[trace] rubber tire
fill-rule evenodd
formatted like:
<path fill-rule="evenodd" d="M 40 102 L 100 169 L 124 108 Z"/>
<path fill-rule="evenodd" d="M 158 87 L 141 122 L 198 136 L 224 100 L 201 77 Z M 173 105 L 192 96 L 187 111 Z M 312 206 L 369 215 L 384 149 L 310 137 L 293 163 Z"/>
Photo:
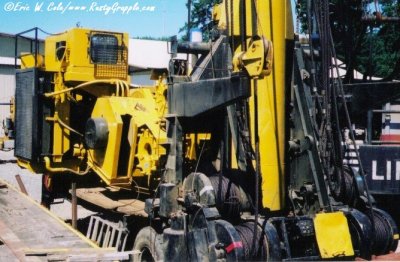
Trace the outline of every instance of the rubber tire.
<path fill-rule="evenodd" d="M 134 244 L 133 250 L 141 251 L 139 252 L 141 253 L 133 256 L 133 261 L 163 261 L 163 253 L 162 246 L 163 242 L 162 239 L 162 235 L 158 234 L 152 227 L 148 226 L 141 229 L 137 235 Z M 150 253 L 151 257 L 148 257 Z M 142 252 L 145 251 L 145 253 Z M 145 255 L 145 257 L 142 256 Z"/>

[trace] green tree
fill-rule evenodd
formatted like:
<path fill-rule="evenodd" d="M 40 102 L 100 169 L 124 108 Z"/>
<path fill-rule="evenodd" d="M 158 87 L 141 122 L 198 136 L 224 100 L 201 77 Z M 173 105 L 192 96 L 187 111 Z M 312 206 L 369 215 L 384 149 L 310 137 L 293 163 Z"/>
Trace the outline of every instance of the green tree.
<path fill-rule="evenodd" d="M 200 29 L 203 34 L 203 39 L 208 40 L 210 32 L 213 26 L 212 19 L 212 7 L 216 4 L 220 2 L 220 0 L 192 0 L 187 2 L 187 7 L 189 8 L 188 4 L 191 3 L 190 10 L 191 8 L 191 13 L 190 17 L 191 17 L 189 25 L 186 21 L 185 25 L 179 30 L 180 33 L 184 32 L 185 33 L 182 37 L 182 40 L 188 41 L 187 34 L 188 28 L 193 29 L 191 28 L 196 28 Z"/>
<path fill-rule="evenodd" d="M 373 22 L 368 23 L 361 18 L 363 17 L 376 15 L 378 11 L 383 17 L 396 17 L 400 16 L 399 8 L 400 10 L 399 0 L 382 0 L 375 2 L 371 0 L 332 0 L 330 3 L 330 22 L 336 50 L 339 58 L 345 63 L 347 72 L 344 82 L 354 82 L 352 71 L 355 69 L 364 74 L 366 80 L 368 75 L 381 77 L 389 80 L 400 77 L 400 28 L 399 23 Z M 297 5 L 298 15 L 301 22 L 301 28 L 303 32 L 308 33 L 308 24 L 309 18 L 313 19 L 307 11 L 307 0 L 299 0 Z"/>

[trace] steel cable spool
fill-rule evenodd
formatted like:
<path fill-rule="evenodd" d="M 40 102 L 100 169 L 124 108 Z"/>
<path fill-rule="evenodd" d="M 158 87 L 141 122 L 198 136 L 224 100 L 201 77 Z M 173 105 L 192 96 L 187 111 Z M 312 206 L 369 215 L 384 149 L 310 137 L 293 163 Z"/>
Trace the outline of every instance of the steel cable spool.
<path fill-rule="evenodd" d="M 239 225 L 235 226 L 235 228 L 241 238 L 244 252 L 244 261 L 254 260 L 267 261 L 269 257 L 268 252 L 268 247 L 267 240 L 261 227 L 259 225 L 257 228 L 258 232 L 257 233 L 258 238 L 256 241 L 258 245 L 253 246 L 253 239 L 255 234 L 254 229 L 254 222 L 246 222 Z M 254 253 L 257 256 L 253 256 Z"/>
<path fill-rule="evenodd" d="M 225 176 L 220 177 L 218 176 L 211 176 L 209 178 L 216 194 L 216 205 L 222 216 L 223 217 L 228 220 L 234 220 L 240 218 L 240 213 L 244 211 L 249 210 L 250 206 L 250 202 L 249 198 L 243 190 L 242 188 L 235 184 Z M 221 179 L 221 185 L 219 184 Z"/>
<path fill-rule="evenodd" d="M 356 188 L 356 184 L 354 180 L 352 172 L 349 166 L 343 166 L 343 168 L 338 170 L 339 171 L 335 174 L 336 184 L 331 183 L 330 181 L 330 186 L 335 199 L 351 206 L 355 206 L 357 199 Z"/>
<path fill-rule="evenodd" d="M 357 198 L 356 189 L 356 184 L 351 173 L 350 167 L 344 165 L 343 170 L 343 185 L 344 189 L 343 196 L 343 202 L 352 206 L 354 206 L 356 202 Z"/>
<path fill-rule="evenodd" d="M 373 218 L 375 223 L 375 237 L 373 247 L 373 253 L 377 255 L 385 254 L 388 248 L 389 242 L 388 238 L 387 240 L 387 235 L 389 234 L 388 229 L 387 229 L 382 217 L 378 215 L 374 212 L 373 214 Z"/>
<path fill-rule="evenodd" d="M 375 235 L 373 243 L 373 253 L 376 255 L 380 255 L 388 253 L 391 251 L 395 251 L 397 247 L 398 241 L 398 229 L 395 223 L 388 213 L 382 210 L 374 208 L 372 214 L 373 212 L 373 216 L 375 227 Z"/>

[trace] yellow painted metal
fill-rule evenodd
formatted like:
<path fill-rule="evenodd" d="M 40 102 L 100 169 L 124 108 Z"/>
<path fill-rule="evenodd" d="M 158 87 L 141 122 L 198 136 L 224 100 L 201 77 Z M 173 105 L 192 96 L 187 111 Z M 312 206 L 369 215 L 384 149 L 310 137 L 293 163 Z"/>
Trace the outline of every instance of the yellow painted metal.
<path fill-rule="evenodd" d="M 258 17 L 258 21 L 252 21 L 257 24 L 258 34 L 272 42 L 274 47 L 274 60 L 272 66 L 272 71 L 271 75 L 254 80 L 252 85 L 257 84 L 258 109 L 258 128 L 260 161 L 262 180 L 262 203 L 264 207 L 269 207 L 272 211 L 283 209 L 284 200 L 284 185 L 285 167 L 284 163 L 286 134 L 285 120 L 286 118 L 285 111 L 286 103 L 285 99 L 286 91 L 289 87 L 290 83 L 286 77 L 292 61 L 286 61 L 289 50 L 287 48 L 287 43 L 293 41 L 294 35 L 291 13 L 290 0 L 282 1 L 268 0 L 270 1 L 256 1 L 256 6 Z M 250 115 L 253 115 L 254 108 L 252 106 Z M 255 104 L 250 100 L 250 105 Z M 265 12 L 261 10 L 270 10 Z M 253 100 L 254 96 L 250 99 Z"/>
<path fill-rule="evenodd" d="M 90 168 L 101 177 L 106 184 L 131 188 L 132 179 L 140 178 L 140 182 L 147 180 L 142 178 L 147 176 L 149 184 L 158 166 L 160 159 L 166 155 L 166 149 L 159 144 L 166 142 L 166 123 L 164 116 L 167 110 L 165 75 L 165 70 L 157 70 L 153 75 L 156 85 L 144 87 L 134 87 L 130 85 L 130 78 L 128 74 L 128 51 L 129 39 L 128 34 L 124 33 L 101 31 L 82 28 L 74 28 L 59 34 L 50 36 L 45 39 L 45 57 L 38 56 L 36 63 L 33 55 L 25 53 L 22 57 L 23 67 L 27 68 L 36 67 L 45 72 L 46 80 L 46 91 L 44 98 L 46 103 L 51 104 L 52 114 L 45 116 L 45 120 L 50 123 L 51 143 L 48 156 L 43 157 L 37 162 L 32 163 L 24 160 L 18 160 L 19 164 L 36 172 L 46 172 L 51 174 L 68 172 L 79 175 L 86 175 Z M 102 117 L 107 121 L 109 134 L 106 147 L 102 149 L 88 149 L 84 142 L 85 124 L 89 117 Z"/>
<path fill-rule="evenodd" d="M 200 133 L 198 134 L 186 134 L 185 141 L 186 148 L 185 153 L 185 159 L 187 159 L 193 161 L 198 159 L 198 156 L 196 150 L 199 148 L 201 148 L 207 144 L 202 144 L 210 140 L 210 134 L 204 133 Z M 204 152 L 204 147 L 203 150 Z"/>
<path fill-rule="evenodd" d="M 321 258 L 325 259 L 330 258 L 347 257 L 354 256 L 354 251 L 349 230 L 347 219 L 342 212 L 335 212 L 333 213 L 323 213 L 317 214 L 314 220 L 314 225 L 316 237 Z"/>
<path fill-rule="evenodd" d="M 254 148 L 259 148 L 262 183 L 262 205 L 273 211 L 282 210 L 284 202 L 284 185 L 285 167 L 284 162 L 286 134 L 285 123 L 285 110 L 286 104 L 285 93 L 290 84 L 286 75 L 291 66 L 291 61 L 287 61 L 287 44 L 293 41 L 294 35 L 290 1 L 286 0 L 279 1 L 271 0 L 246 0 L 245 16 L 241 18 L 241 12 L 245 11 L 241 8 L 240 1 L 233 1 L 224 2 L 215 9 L 215 17 L 220 19 L 219 27 L 228 27 L 230 35 L 234 37 L 234 57 L 240 64 L 240 59 L 250 52 L 256 54 L 255 65 L 251 65 L 252 59 L 248 60 L 244 67 L 251 78 L 252 95 L 249 100 L 252 144 Z M 271 67 L 271 74 L 267 76 L 259 71 L 261 41 L 269 41 L 273 42 L 274 58 Z M 258 127 L 257 134 L 259 141 L 257 146 L 254 138 L 256 134 L 255 126 L 255 110 L 257 110 L 258 118 Z M 233 9 L 224 12 L 219 10 L 226 5 Z M 234 64 L 235 70 L 243 70 L 243 66 L 238 66 Z M 245 28 L 241 28 L 241 21 L 245 21 Z M 271 63 L 268 59 L 268 53 L 264 61 Z M 257 96 L 257 108 L 254 108 L 255 102 Z M 259 39 L 254 46 L 254 39 Z M 233 17 L 225 15 L 233 13 Z M 253 58 L 251 54 L 247 56 Z M 234 4 L 230 7 L 230 3 Z"/>
<path fill-rule="evenodd" d="M 31 166 L 30 162 L 27 161 L 22 159 L 17 159 L 17 164 L 22 167 L 32 172 L 37 172 L 37 169 Z"/>
<path fill-rule="evenodd" d="M 20 60 L 21 58 L 21 69 L 23 69 L 35 67 L 42 68 L 44 65 L 44 58 L 42 55 L 38 54 L 37 54 L 36 59 L 35 61 L 35 56 L 34 54 L 26 53 L 21 53 Z M 36 66 L 35 64 L 36 62 Z"/>
<path fill-rule="evenodd" d="M 62 122 L 65 126 L 70 124 L 70 102 L 66 100 L 66 95 L 64 94 L 57 97 L 54 102 L 55 106 L 55 111 L 53 117 L 47 119 L 53 121 L 53 161 L 57 163 L 62 162 L 62 156 L 71 148 L 70 141 L 70 130 L 63 127 Z M 62 80 L 62 76 L 58 74 L 55 78 L 55 82 L 54 89 L 57 91 L 61 90 L 65 88 L 64 84 Z"/>
<path fill-rule="evenodd" d="M 90 53 L 91 47 L 91 36 L 96 35 L 104 35 L 116 38 L 119 46 L 126 47 L 129 41 L 127 34 L 111 32 L 100 32 L 82 28 L 74 28 L 63 33 L 46 38 L 45 43 L 45 70 L 48 72 L 54 72 L 54 93 L 59 94 L 52 97 L 54 100 L 54 116 L 47 119 L 53 122 L 53 148 L 52 161 L 55 163 L 63 163 L 63 157 L 72 147 L 70 139 L 71 131 L 65 126 L 70 126 L 71 115 L 70 106 L 71 100 L 83 99 L 81 94 L 74 96 L 78 99 L 73 98 L 68 90 L 76 86 L 80 86 L 82 82 L 87 83 L 95 82 L 95 84 L 85 86 L 85 91 L 97 97 L 108 95 L 117 94 L 119 88 L 123 88 L 119 79 L 111 80 L 101 80 L 104 84 L 97 80 L 99 77 L 96 73 L 96 66 Z M 122 61 L 122 66 L 111 68 L 114 77 L 123 76 L 122 80 L 130 81 L 127 72 L 128 63 L 126 50 L 126 60 Z M 76 165 L 79 165 L 80 161 L 76 161 Z"/>
<path fill-rule="evenodd" d="M 104 97 L 98 98 L 92 113 L 92 117 L 102 117 L 107 121 L 109 133 L 108 140 L 106 148 L 102 149 L 89 150 L 89 163 L 92 167 L 101 177 L 108 184 L 128 185 L 132 176 L 142 176 L 146 175 L 150 176 L 156 169 L 160 157 L 166 154 L 165 148 L 159 145 L 166 141 L 166 134 L 160 119 L 157 113 L 157 106 L 152 91 L 148 88 L 139 88 L 132 92 L 131 97 Z M 118 174 L 118 165 L 124 163 L 119 163 L 119 159 L 121 151 L 121 147 L 127 145 L 121 145 L 121 137 L 124 123 L 121 117 L 126 115 L 130 115 L 132 120 L 127 124 L 129 129 L 128 133 L 129 149 L 130 153 L 127 172 L 123 174 Z"/>
<path fill-rule="evenodd" d="M 95 80 L 95 64 L 92 60 L 90 52 L 91 42 L 91 36 L 96 35 L 110 35 L 116 38 L 119 46 L 126 48 L 129 44 L 129 39 L 128 34 L 122 33 L 99 31 L 83 28 L 73 28 L 63 33 L 48 37 L 45 41 L 45 61 L 46 71 L 51 72 L 64 72 L 64 81 L 78 81 L 85 82 Z M 112 76 L 108 77 L 118 78 L 129 82 L 129 78 L 127 72 L 128 68 L 127 59 L 127 50 L 126 52 L 126 57 L 118 58 L 119 59 L 126 59 L 125 61 L 121 61 L 121 66 L 113 68 Z"/>

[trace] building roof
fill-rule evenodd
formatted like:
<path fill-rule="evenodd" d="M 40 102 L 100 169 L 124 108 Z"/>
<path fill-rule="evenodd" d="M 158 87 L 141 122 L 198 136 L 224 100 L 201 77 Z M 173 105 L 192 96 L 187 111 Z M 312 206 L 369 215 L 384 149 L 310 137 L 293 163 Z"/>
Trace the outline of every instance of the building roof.
<path fill-rule="evenodd" d="M 0 37 L 7 37 L 14 38 L 15 36 L 16 35 L 5 33 L 0 32 Z"/>

